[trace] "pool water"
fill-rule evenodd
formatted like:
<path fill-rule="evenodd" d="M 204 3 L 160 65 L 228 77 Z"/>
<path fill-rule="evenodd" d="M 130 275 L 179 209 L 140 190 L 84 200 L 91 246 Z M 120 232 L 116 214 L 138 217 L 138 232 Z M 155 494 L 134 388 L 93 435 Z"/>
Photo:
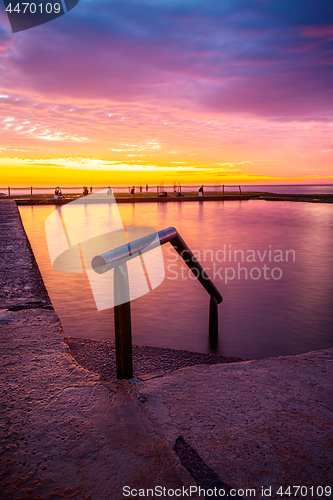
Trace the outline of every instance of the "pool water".
<path fill-rule="evenodd" d="M 205 268 L 224 298 L 219 308 L 219 341 L 216 351 L 223 355 L 256 358 L 300 353 L 333 346 L 333 204 L 320 204 L 251 200 L 247 201 L 221 201 L 174 203 L 122 204 L 118 206 L 124 226 L 153 226 L 157 231 L 173 225 Z M 133 344 L 165 347 L 202 352 L 211 352 L 208 340 L 208 322 L 209 296 L 185 266 L 170 245 L 162 246 L 165 268 L 165 278 L 160 286 L 131 302 L 133 338 Z M 45 234 L 45 219 L 55 210 L 53 206 L 20 207 L 21 217 L 50 297 L 67 336 L 106 340 L 114 340 L 113 309 L 97 310 L 86 274 L 66 274 L 55 271 L 50 263 Z"/>

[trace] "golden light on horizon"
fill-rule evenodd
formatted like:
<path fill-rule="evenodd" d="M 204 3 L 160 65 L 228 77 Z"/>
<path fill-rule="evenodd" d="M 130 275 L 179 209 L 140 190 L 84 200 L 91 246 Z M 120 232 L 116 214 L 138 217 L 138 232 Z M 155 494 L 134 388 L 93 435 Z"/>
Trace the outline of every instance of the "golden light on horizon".
<path fill-rule="evenodd" d="M 229 183 L 244 184 L 262 184 L 293 183 L 298 182 L 309 183 L 318 181 L 318 175 L 309 175 L 294 177 L 277 177 L 260 175 L 246 170 L 251 166 L 251 162 L 245 162 L 207 165 L 190 165 L 183 161 L 175 161 L 171 164 L 157 165 L 149 162 L 140 164 L 85 158 L 38 158 L 34 159 L 12 158 L 0 158 L 0 187 L 13 186 L 39 186 L 52 187 L 59 184 L 66 186 L 75 186 L 86 185 L 90 186 L 107 185 L 159 184 L 164 183 L 170 185 L 176 182 L 186 185 L 206 183 L 207 184 L 225 184 Z M 328 183 L 333 175 L 324 177 Z"/>

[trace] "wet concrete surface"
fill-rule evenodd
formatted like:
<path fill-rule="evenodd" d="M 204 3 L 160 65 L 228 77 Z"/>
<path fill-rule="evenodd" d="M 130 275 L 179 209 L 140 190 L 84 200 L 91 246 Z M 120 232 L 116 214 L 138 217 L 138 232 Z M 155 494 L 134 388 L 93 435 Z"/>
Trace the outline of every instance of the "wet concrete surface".
<path fill-rule="evenodd" d="M 332 415 L 333 349 L 301 355 L 227 364 L 191 366 L 167 373 L 150 374 L 128 381 L 107 380 L 97 373 L 86 369 L 76 362 L 64 340 L 60 322 L 51 305 L 22 227 L 15 202 L 0 200 L 0 284 L 0 347 L 2 359 L 1 374 L 1 499 L 122 499 L 123 486 L 146 489 L 160 485 L 171 489 L 221 485 L 231 488 L 238 489 L 255 488 L 255 498 L 318 498 L 316 494 L 278 495 L 276 488 L 301 485 L 311 487 L 332 485 L 333 430 Z M 261 494 L 261 486 L 273 488 L 270 496 Z M 192 498 L 200 498 L 193 490 Z M 167 494 L 161 498 L 177 498 Z M 333 498 L 325 493 L 321 498 Z"/>

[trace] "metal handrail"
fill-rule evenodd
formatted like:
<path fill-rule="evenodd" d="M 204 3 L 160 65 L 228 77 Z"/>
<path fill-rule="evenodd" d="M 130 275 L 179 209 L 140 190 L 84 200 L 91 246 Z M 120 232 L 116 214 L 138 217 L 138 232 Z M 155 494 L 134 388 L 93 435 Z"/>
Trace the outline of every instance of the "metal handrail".
<path fill-rule="evenodd" d="M 169 241 L 182 259 L 210 296 L 209 317 L 209 338 L 212 345 L 216 344 L 218 337 L 218 305 L 223 299 L 220 293 L 190 249 L 174 227 L 170 227 L 143 237 L 109 251 L 96 256 L 92 260 L 91 264 L 94 271 L 99 274 L 103 274 L 114 268 L 114 296 L 122 299 L 120 304 L 114 307 L 115 339 L 117 374 L 117 379 L 128 379 L 133 378 L 132 345 L 130 299 L 127 261 L 139 256 Z"/>
<path fill-rule="evenodd" d="M 203 268 L 178 232 L 175 227 L 170 227 L 143 237 L 104 253 L 94 257 L 92 261 L 92 267 L 95 272 L 99 274 L 103 274 L 108 271 L 158 246 L 170 242 L 180 256 L 201 284 L 210 295 L 216 298 L 218 304 L 222 302 L 223 298 L 218 290 Z M 198 271 L 195 274 L 194 270 Z"/>

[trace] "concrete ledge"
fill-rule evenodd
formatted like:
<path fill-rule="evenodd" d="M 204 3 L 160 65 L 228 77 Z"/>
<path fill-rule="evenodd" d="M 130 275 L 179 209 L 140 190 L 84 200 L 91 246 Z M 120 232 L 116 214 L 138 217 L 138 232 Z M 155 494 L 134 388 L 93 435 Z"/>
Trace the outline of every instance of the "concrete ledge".
<path fill-rule="evenodd" d="M 241 195 L 209 196 L 209 195 L 201 197 L 184 195 L 184 197 L 168 196 L 170 197 L 156 197 L 158 196 L 144 197 L 135 196 L 129 197 L 119 197 L 115 196 L 117 203 L 156 203 L 179 202 L 185 202 L 194 201 L 198 202 L 207 201 L 225 201 L 244 200 L 248 200 L 251 198 L 259 198 L 259 196 Z M 24 205 L 63 205 L 75 200 L 82 199 L 83 201 L 85 197 L 67 198 L 55 200 L 52 198 L 48 199 L 44 198 L 36 198 L 31 197 L 27 198 L 15 198 L 15 201 L 19 206 Z M 95 199 L 93 203 L 99 203 Z M 106 203 L 102 199 L 101 203 Z"/>
<path fill-rule="evenodd" d="M 332 459 L 333 455 L 333 349 L 304 354 L 222 365 L 193 367 L 179 370 L 160 379 L 146 381 L 137 385 L 137 391 L 146 399 L 145 408 L 148 418 L 160 426 L 171 448 L 180 435 L 195 449 L 208 467 L 212 468 L 222 481 L 236 488 L 255 488 L 258 494 L 262 486 L 271 487 L 274 493 L 270 498 L 289 498 L 276 494 L 279 486 L 298 485 L 317 486 L 332 485 L 333 469 Z"/>

